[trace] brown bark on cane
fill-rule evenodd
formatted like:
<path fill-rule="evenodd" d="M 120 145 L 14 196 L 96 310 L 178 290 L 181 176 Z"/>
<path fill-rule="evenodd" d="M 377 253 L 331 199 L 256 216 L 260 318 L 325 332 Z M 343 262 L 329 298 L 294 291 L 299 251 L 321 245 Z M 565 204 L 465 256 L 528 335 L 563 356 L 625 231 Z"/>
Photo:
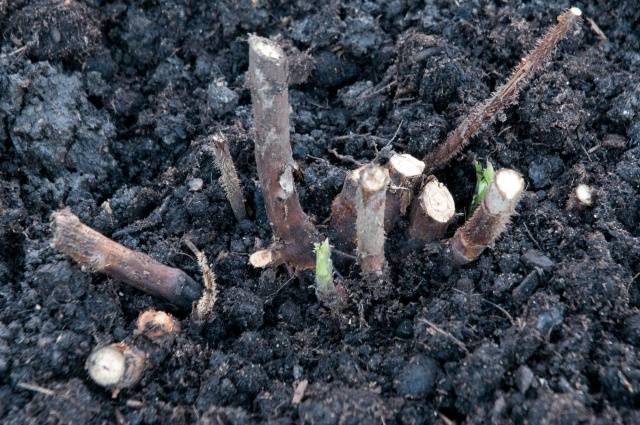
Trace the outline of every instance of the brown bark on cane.
<path fill-rule="evenodd" d="M 491 97 L 473 108 L 465 119 L 447 137 L 445 142 L 441 144 L 432 152 L 427 155 L 424 159 L 428 173 L 445 164 L 461 151 L 468 141 L 482 129 L 491 124 L 502 109 L 517 102 L 518 93 L 531 80 L 532 76 L 548 62 L 557 44 L 579 20 L 582 13 L 579 9 L 574 7 L 558 16 L 558 23 L 547 31 L 545 35 L 536 43 L 536 47 L 525 57 L 521 61 L 504 84 L 497 88 Z"/>
<path fill-rule="evenodd" d="M 440 239 L 444 236 L 447 228 L 454 216 L 455 212 L 455 203 L 448 189 L 433 176 L 425 185 L 420 194 L 414 201 L 412 207 L 410 215 L 410 224 L 407 232 L 410 239 L 425 243 Z"/>
<path fill-rule="evenodd" d="M 342 191 L 335 197 L 332 203 L 330 223 L 331 233 L 331 241 L 337 249 L 347 252 L 354 250 L 356 242 L 356 230 L 355 226 L 357 214 L 355 200 L 360 180 L 360 175 L 364 167 L 361 167 L 357 169 L 349 172 L 345 178 Z"/>
<path fill-rule="evenodd" d="M 149 294 L 160 297 L 181 308 L 190 309 L 193 302 L 199 299 L 201 292 L 201 286 L 181 270 L 163 265 L 145 254 L 128 249 L 85 225 L 69 209 L 53 212 L 51 224 L 53 235 L 52 243 L 53 247 L 72 258 L 82 266 L 92 271 L 103 273 L 115 279 L 126 283 Z"/>
<path fill-rule="evenodd" d="M 519 173 L 510 169 L 501 169 L 496 173 L 495 178 L 482 202 L 476 208 L 472 216 L 455 234 L 448 243 L 448 252 L 454 265 L 462 266 L 478 258 L 482 252 L 498 238 L 514 213 L 517 204 L 524 188 L 524 181 Z"/>
<path fill-rule="evenodd" d="M 289 106 L 287 81 L 288 75 L 287 57 L 281 48 L 275 43 L 262 37 L 249 36 L 249 62 L 248 81 L 250 86 L 255 126 L 255 156 L 259 180 L 263 193 L 267 212 L 274 234 L 275 243 L 272 249 L 278 253 L 272 256 L 277 263 L 285 262 L 296 268 L 307 269 L 314 267 L 313 242 L 320 240 L 315 227 L 301 208 L 293 177 L 296 167 L 292 155 L 289 132 Z"/>

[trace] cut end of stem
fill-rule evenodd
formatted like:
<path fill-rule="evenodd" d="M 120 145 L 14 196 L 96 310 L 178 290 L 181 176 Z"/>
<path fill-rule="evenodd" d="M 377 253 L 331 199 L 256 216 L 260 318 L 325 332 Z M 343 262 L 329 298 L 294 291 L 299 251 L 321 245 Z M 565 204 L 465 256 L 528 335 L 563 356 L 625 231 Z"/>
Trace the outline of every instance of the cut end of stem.
<path fill-rule="evenodd" d="M 360 182 L 362 190 L 369 193 L 373 192 L 377 192 L 381 190 L 388 184 L 389 178 L 388 171 L 381 167 L 376 166 L 365 168 L 362 173 L 360 178 Z"/>
<path fill-rule="evenodd" d="M 87 369 L 92 380 L 101 386 L 106 387 L 116 386 L 121 381 L 125 371 L 125 358 L 122 352 L 113 346 L 109 345 L 91 353 L 87 361 Z"/>
<path fill-rule="evenodd" d="M 516 199 L 524 189 L 524 180 L 518 172 L 510 169 L 500 169 L 495 176 L 495 181 L 496 187 L 504 199 L 510 201 Z"/>
<path fill-rule="evenodd" d="M 391 157 L 389 161 L 390 166 L 395 172 L 399 174 L 404 178 L 408 178 L 420 176 L 424 172 L 425 166 L 424 162 L 408 154 L 396 154 Z"/>
<path fill-rule="evenodd" d="M 582 12 L 580 8 L 576 7 L 571 7 L 569 10 L 572 14 L 578 17 L 580 17 L 582 14 Z"/>
<path fill-rule="evenodd" d="M 253 35 L 250 35 L 249 39 L 249 43 L 254 50 L 262 56 L 271 59 L 275 60 L 279 60 L 285 57 L 284 51 L 275 43 L 270 40 L 266 38 Z"/>
<path fill-rule="evenodd" d="M 266 249 L 257 251 L 250 255 L 249 262 L 253 267 L 258 268 L 264 268 L 268 267 L 273 266 L 279 263 L 279 259 L 280 257 L 277 252 L 271 249 Z"/>
<path fill-rule="evenodd" d="M 579 184 L 575 190 L 575 195 L 578 201 L 582 204 L 586 206 L 591 206 L 593 203 L 593 195 L 591 187 L 585 184 Z"/>
<path fill-rule="evenodd" d="M 88 358 L 85 366 L 91 378 L 99 385 L 104 387 L 113 389 L 113 397 L 117 396 L 120 389 L 131 387 L 139 381 L 145 368 L 146 354 L 142 351 L 135 348 L 131 347 L 124 343 L 115 343 L 97 349 L 92 352 Z"/>
<path fill-rule="evenodd" d="M 455 213 L 455 205 L 454 200 L 448 189 L 441 183 L 434 179 L 426 184 L 420 196 L 421 207 L 430 218 L 439 223 L 448 223 L 453 217 Z"/>

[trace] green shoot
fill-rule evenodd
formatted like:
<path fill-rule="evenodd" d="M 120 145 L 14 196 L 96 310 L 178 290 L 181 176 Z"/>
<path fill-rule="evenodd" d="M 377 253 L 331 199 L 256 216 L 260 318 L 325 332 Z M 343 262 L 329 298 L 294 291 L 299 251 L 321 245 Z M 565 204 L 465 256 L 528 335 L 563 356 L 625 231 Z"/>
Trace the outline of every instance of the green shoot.
<path fill-rule="evenodd" d="M 316 255 L 315 272 L 316 292 L 321 296 L 327 295 L 335 292 L 336 290 L 333 280 L 333 267 L 330 250 L 329 240 L 327 237 L 323 242 L 314 244 L 314 251 Z"/>
<path fill-rule="evenodd" d="M 478 205 L 483 201 L 490 186 L 494 179 L 494 170 L 492 165 L 487 159 L 486 165 L 484 168 L 479 161 L 474 161 L 474 165 L 476 172 L 476 184 L 474 194 L 471 205 L 471 212 L 473 212 Z"/>

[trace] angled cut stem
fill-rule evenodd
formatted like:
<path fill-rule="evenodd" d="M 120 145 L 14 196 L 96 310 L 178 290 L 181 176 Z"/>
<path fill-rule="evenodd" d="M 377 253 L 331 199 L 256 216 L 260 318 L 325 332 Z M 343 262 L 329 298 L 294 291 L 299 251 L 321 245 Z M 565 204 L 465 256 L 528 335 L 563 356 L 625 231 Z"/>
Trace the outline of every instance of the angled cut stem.
<path fill-rule="evenodd" d="M 410 215 L 410 224 L 407 231 L 410 239 L 426 243 L 442 238 L 455 213 L 455 203 L 447 187 L 433 177 L 427 181 L 420 194 L 414 201 L 412 207 Z"/>
<path fill-rule="evenodd" d="M 518 93 L 531 80 L 532 76 L 548 62 L 557 44 L 580 19 L 582 13 L 579 9 L 574 7 L 558 16 L 558 23 L 549 29 L 545 35 L 538 41 L 535 48 L 521 60 L 520 64 L 515 68 L 510 77 L 505 83 L 498 87 L 491 97 L 473 108 L 464 120 L 460 123 L 456 129 L 449 133 L 445 141 L 432 152 L 427 155 L 424 160 L 427 166 L 427 171 L 430 172 L 445 164 L 461 151 L 468 141 L 482 129 L 491 124 L 499 113 L 508 106 L 517 102 Z"/>
<path fill-rule="evenodd" d="M 267 214 L 274 233 L 275 243 L 272 249 L 277 252 L 272 254 L 273 265 L 284 262 L 297 268 L 309 269 L 314 267 L 313 243 L 319 239 L 316 228 L 301 208 L 293 177 L 296 167 L 292 155 L 289 131 L 288 69 L 287 58 L 283 50 L 275 43 L 265 38 L 251 35 L 249 39 L 249 65 L 248 78 L 251 94 L 255 127 L 255 156 L 259 180 L 264 196 Z"/>
<path fill-rule="evenodd" d="M 119 280 L 147 293 L 164 299 L 181 308 L 190 309 L 193 302 L 199 299 L 201 292 L 201 286 L 181 270 L 163 265 L 145 254 L 131 250 L 110 239 L 80 222 L 79 218 L 67 209 L 52 213 L 51 226 L 53 234 L 52 246 L 72 258 L 83 267 L 87 268 L 92 271 L 103 273 L 115 279 Z"/>
<path fill-rule="evenodd" d="M 226 138 L 221 134 L 211 136 L 211 146 L 214 153 L 215 164 L 221 175 L 219 179 L 231 206 L 236 219 L 240 221 L 246 218 L 245 202 L 241 183 L 231 156 L 229 150 Z"/>
<path fill-rule="evenodd" d="M 517 204 L 524 189 L 524 180 L 518 172 L 510 169 L 501 169 L 495 174 L 495 178 L 482 201 L 477 207 L 469 220 L 460 228 L 456 232 L 448 244 L 448 252 L 454 265 L 461 266 L 477 259 L 483 251 L 497 239 L 514 213 Z"/>
<path fill-rule="evenodd" d="M 389 179 L 388 170 L 372 164 L 365 167 L 361 173 L 358 189 L 356 193 L 356 213 L 357 257 L 363 274 L 368 277 L 381 277 L 386 265 L 384 250 L 385 240 L 384 219 L 386 195 Z"/>

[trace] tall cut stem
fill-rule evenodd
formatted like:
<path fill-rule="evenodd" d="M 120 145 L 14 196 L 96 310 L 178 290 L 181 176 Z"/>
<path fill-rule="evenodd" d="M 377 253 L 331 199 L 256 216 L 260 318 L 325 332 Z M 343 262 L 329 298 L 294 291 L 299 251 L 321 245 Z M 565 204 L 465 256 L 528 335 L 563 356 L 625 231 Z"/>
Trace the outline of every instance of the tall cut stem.
<path fill-rule="evenodd" d="M 251 94 L 255 127 L 255 154 L 258 176 L 265 200 L 267 215 L 273 228 L 275 243 L 268 257 L 271 261 L 266 265 L 274 265 L 284 262 L 296 268 L 309 269 L 314 267 L 314 242 L 319 239 L 316 229 L 301 207 L 294 181 L 293 174 L 297 167 L 293 159 L 289 131 L 288 66 L 286 54 L 277 44 L 265 38 L 251 35 L 249 39 L 249 65 L 248 78 Z"/>

